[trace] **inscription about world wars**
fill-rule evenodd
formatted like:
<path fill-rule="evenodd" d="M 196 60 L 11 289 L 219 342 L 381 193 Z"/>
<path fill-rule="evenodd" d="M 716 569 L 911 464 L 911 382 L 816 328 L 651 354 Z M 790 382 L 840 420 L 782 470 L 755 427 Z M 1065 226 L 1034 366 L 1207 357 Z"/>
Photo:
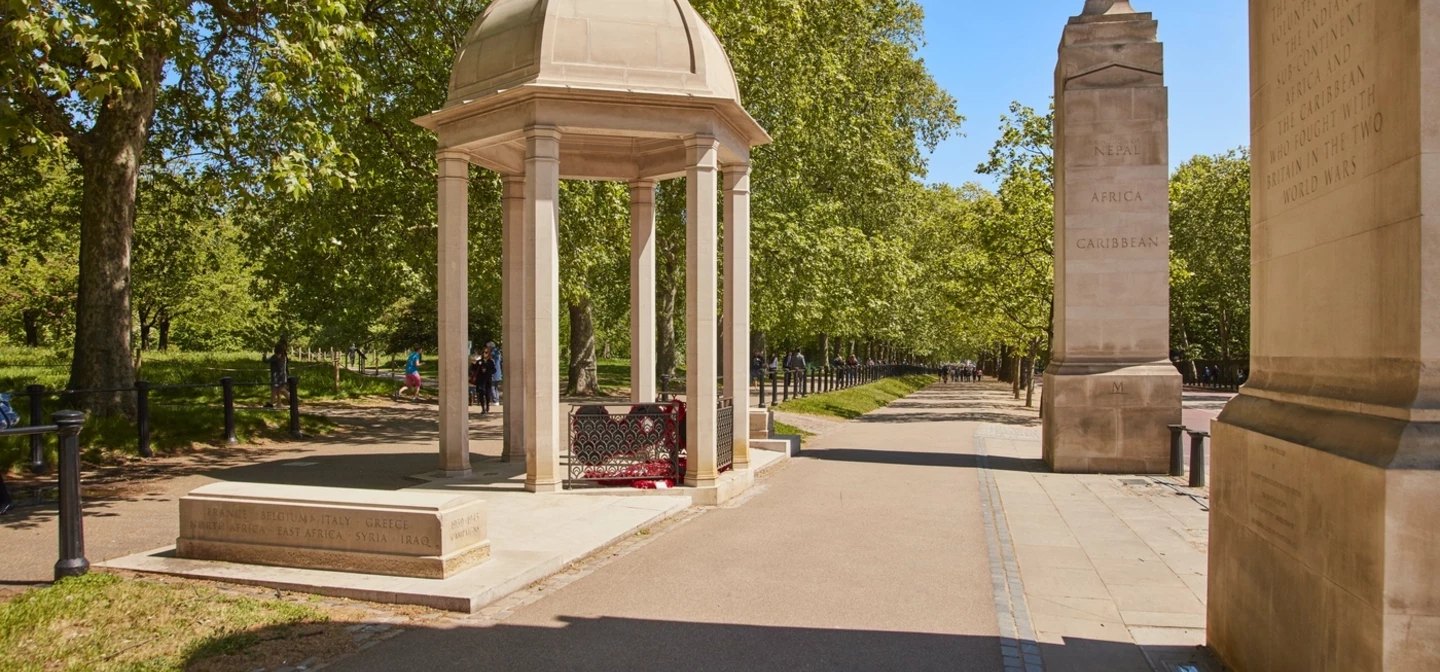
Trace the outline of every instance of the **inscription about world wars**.
<path fill-rule="evenodd" d="M 1376 82 L 1379 78 L 1372 52 L 1373 0 L 1274 0 L 1268 15 L 1263 77 L 1271 107 L 1264 111 L 1271 115 L 1261 132 L 1265 145 L 1261 155 L 1267 203 L 1273 208 L 1285 209 L 1341 187 L 1374 168 L 1368 165 L 1366 148 L 1385 128 L 1385 116 L 1377 102 Z"/>

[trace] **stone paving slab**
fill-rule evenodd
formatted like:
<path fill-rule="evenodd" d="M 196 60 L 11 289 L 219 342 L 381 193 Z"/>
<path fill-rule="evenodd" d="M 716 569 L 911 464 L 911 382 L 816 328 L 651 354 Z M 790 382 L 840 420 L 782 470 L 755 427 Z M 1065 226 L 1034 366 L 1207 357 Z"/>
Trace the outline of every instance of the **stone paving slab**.
<path fill-rule="evenodd" d="M 1022 597 L 1011 613 L 1028 615 L 1044 662 L 1043 671 L 1169 672 L 1193 665 L 1196 672 L 1220 672 L 1200 647 L 1205 643 L 1205 588 L 1208 490 L 1181 488 L 1178 479 L 1105 475 L 1051 474 L 1043 467 L 1039 428 L 985 425 L 975 431 L 976 452 L 984 457 L 982 478 L 993 481 L 998 501 L 996 512 L 1010 533 Z"/>

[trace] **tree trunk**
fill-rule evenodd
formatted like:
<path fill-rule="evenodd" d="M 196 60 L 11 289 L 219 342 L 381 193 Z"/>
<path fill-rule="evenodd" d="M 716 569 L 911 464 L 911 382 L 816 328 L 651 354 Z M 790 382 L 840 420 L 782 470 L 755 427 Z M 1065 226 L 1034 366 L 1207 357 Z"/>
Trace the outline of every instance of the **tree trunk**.
<path fill-rule="evenodd" d="M 830 353 L 831 346 L 829 334 L 825 333 L 819 334 L 820 354 L 820 359 L 818 363 L 822 366 L 829 366 L 831 358 Z"/>
<path fill-rule="evenodd" d="M 137 310 L 139 321 L 140 350 L 148 350 L 150 345 L 150 334 L 152 330 L 154 322 L 151 318 L 154 312 L 142 303 Z"/>
<path fill-rule="evenodd" d="M 1020 397 L 1020 380 L 1021 382 L 1020 368 L 1023 363 L 1022 358 L 1018 353 L 1013 356 L 1012 360 L 1014 365 L 1014 372 L 1012 383 L 1012 391 L 1014 398 L 1018 400 Z"/>
<path fill-rule="evenodd" d="M 40 343 L 39 333 L 40 331 L 38 322 L 40 311 L 31 309 L 23 311 L 22 314 L 23 327 L 25 335 L 25 344 L 29 347 L 38 347 Z"/>
<path fill-rule="evenodd" d="M 1030 349 L 1029 354 L 1024 363 L 1024 371 L 1026 378 L 1026 393 L 1025 406 L 1028 408 L 1033 408 L 1034 390 L 1034 371 L 1035 359 L 1038 355 L 1038 342 L 1032 342 Z"/>
<path fill-rule="evenodd" d="M 572 303 L 569 307 L 570 325 L 568 381 L 567 395 L 593 397 L 601 395 L 596 372 L 594 323 L 592 307 L 589 299 L 583 299 L 577 303 Z"/>
<path fill-rule="evenodd" d="M 141 87 L 112 96 L 100 107 L 92 130 L 86 133 L 77 153 L 82 170 L 81 240 L 74 348 L 68 389 L 128 388 L 135 383 L 135 368 L 131 356 L 131 255 L 138 176 L 159 89 L 164 58 L 153 48 L 146 53 L 140 68 Z M 97 415 L 135 414 L 134 395 L 119 393 L 77 395 L 65 401 Z"/>
<path fill-rule="evenodd" d="M 1012 360 L 1009 346 L 1001 346 L 996 374 L 999 381 L 1004 382 L 1013 382 L 1013 371 L 1011 365 Z"/>
<path fill-rule="evenodd" d="M 676 283 L 670 282 L 659 287 L 656 310 L 657 322 L 656 328 L 657 338 L 657 371 L 654 375 L 675 375 L 678 360 L 675 327 L 675 314 L 677 295 Z M 665 277 L 674 277 L 668 272 Z"/>
<path fill-rule="evenodd" d="M 158 324 L 159 334 L 158 349 L 162 352 L 168 352 L 169 337 L 171 321 L 167 314 L 160 319 Z"/>

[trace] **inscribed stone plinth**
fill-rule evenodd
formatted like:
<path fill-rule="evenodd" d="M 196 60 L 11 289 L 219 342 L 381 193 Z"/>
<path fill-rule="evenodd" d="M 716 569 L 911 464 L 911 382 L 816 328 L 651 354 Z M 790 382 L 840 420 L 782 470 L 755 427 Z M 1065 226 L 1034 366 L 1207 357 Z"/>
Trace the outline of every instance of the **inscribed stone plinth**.
<path fill-rule="evenodd" d="M 1163 77 L 1163 47 L 1157 39 L 1157 23 L 1149 13 L 1136 13 L 1125 3 L 1090 3 L 1082 16 L 1072 18 L 1063 33 L 1056 73 L 1055 166 L 1055 271 L 1054 352 L 1043 381 L 1044 459 L 1057 472 L 1157 473 L 1168 468 L 1168 425 L 1181 421 L 1181 377 L 1169 361 L 1168 96 Z"/>
<path fill-rule="evenodd" d="M 473 496 L 411 490 L 397 492 L 247 483 L 216 483 L 194 490 L 180 500 L 180 531 L 176 553 L 183 558 L 436 579 L 448 578 L 489 558 L 485 502 Z"/>
<path fill-rule="evenodd" d="M 1440 239 L 1440 3 L 1435 0 L 1252 0 L 1252 371 L 1250 380 L 1213 426 L 1208 638 L 1214 651 L 1236 671 L 1440 671 L 1440 537 L 1434 530 L 1440 515 Z"/>

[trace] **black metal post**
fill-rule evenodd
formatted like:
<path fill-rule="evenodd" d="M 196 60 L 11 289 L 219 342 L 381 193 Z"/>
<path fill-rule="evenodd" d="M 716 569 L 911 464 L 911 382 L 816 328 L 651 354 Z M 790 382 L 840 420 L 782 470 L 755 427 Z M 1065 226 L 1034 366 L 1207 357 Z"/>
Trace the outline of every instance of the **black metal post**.
<path fill-rule="evenodd" d="M 77 411 L 58 411 L 52 415 L 52 422 L 59 427 L 58 442 L 59 448 L 59 559 L 54 567 L 54 576 L 57 581 L 63 578 L 85 575 L 88 571 L 89 563 L 85 556 L 80 486 L 79 435 L 85 421 L 85 415 Z"/>
<path fill-rule="evenodd" d="M 784 388 L 783 386 L 784 401 L 787 402 L 791 399 L 790 392 L 792 375 L 793 371 L 787 368 L 784 372 Z"/>
<path fill-rule="evenodd" d="M 222 387 L 224 424 L 224 440 L 229 444 L 233 445 L 239 443 L 236 436 L 235 415 L 235 398 L 233 377 L 222 377 L 220 381 Z"/>
<path fill-rule="evenodd" d="M 30 426 L 38 426 L 44 424 L 43 403 L 43 398 L 45 391 L 45 386 L 37 384 L 28 385 L 26 390 L 29 397 L 30 411 Z M 29 439 L 30 449 L 30 461 L 29 468 L 32 473 L 42 473 L 45 467 L 43 442 L 44 438 L 42 435 L 31 435 Z"/>
<path fill-rule="evenodd" d="M 758 385 L 759 389 L 758 392 L 759 402 L 758 406 L 761 410 L 766 408 L 765 395 L 766 379 L 762 368 L 759 378 Z"/>
<path fill-rule="evenodd" d="M 1205 440 L 1209 437 L 1209 433 L 1201 431 L 1190 431 L 1191 443 L 1191 470 L 1189 483 L 1190 487 L 1206 487 L 1206 479 Z"/>
<path fill-rule="evenodd" d="M 286 379 L 289 399 L 289 427 L 291 438 L 300 439 L 304 437 L 301 432 L 300 423 L 299 403 L 298 394 L 298 378 L 291 376 Z"/>
<path fill-rule="evenodd" d="M 769 373 L 771 388 L 771 393 L 770 397 L 772 406 L 777 404 L 779 400 L 778 393 L 778 371 L 772 371 Z"/>
<path fill-rule="evenodd" d="M 151 441 L 149 395 L 152 384 L 144 380 L 135 382 L 137 405 L 137 432 L 138 452 L 142 457 L 149 458 L 154 456 L 151 446 Z"/>
<path fill-rule="evenodd" d="M 1183 439 L 1182 435 L 1187 428 L 1183 425 L 1169 425 L 1170 435 L 1170 476 L 1183 476 L 1185 473 L 1185 469 L 1183 449 Z"/>

